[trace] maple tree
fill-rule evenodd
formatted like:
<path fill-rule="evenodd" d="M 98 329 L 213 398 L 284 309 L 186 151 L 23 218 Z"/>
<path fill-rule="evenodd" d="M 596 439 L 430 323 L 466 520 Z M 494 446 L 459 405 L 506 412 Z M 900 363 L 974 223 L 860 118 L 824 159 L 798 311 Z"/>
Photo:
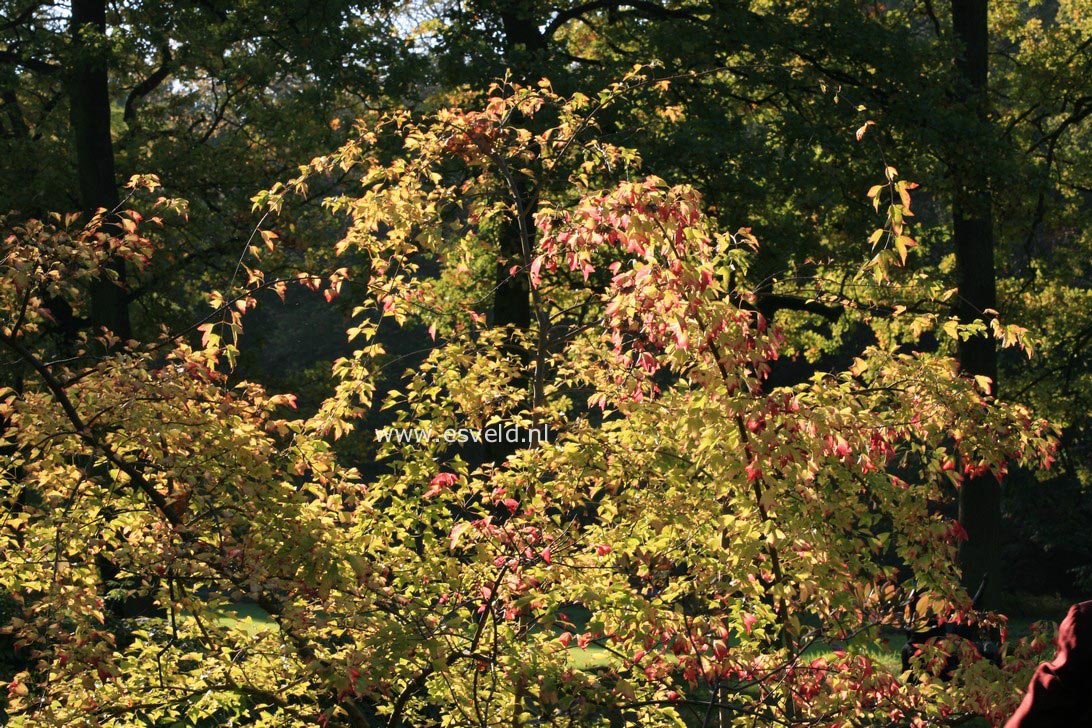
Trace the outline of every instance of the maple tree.
<path fill-rule="evenodd" d="M 1012 320 L 1039 322 L 1041 358 L 1000 355 L 1000 385 L 1063 427 L 1059 460 L 1048 490 L 1033 476 L 1004 495 L 1006 564 L 1034 563 L 1040 568 L 1005 568 L 1009 588 L 1079 593 L 1089 552 L 1087 493 L 1087 277 L 1079 262 L 1087 257 L 1087 164 L 1089 20 L 1087 1 L 989 3 L 986 32 L 991 66 L 985 117 L 956 64 L 966 39 L 954 22 L 951 4 L 924 2 L 883 4 L 841 0 L 809 5 L 771 0 L 717 3 L 665 0 L 635 3 L 561 1 L 547 3 L 475 2 L 149 3 L 129 1 L 105 4 L 105 33 L 87 26 L 74 38 L 72 7 L 104 9 L 101 2 L 0 1 L 0 142 L 6 158 L 0 208 L 40 217 L 47 209 L 94 209 L 78 199 L 75 108 L 90 89 L 67 81 L 106 60 L 108 84 L 95 90 L 97 148 L 113 145 L 119 179 L 151 169 L 192 205 L 189 225 L 169 228 L 152 270 L 107 306 L 99 324 L 127 305 L 139 336 L 189 320 L 204 290 L 221 286 L 249 232 L 246 198 L 295 163 L 338 144 L 350 120 L 364 108 L 431 108 L 461 102 L 462 84 L 480 87 L 508 69 L 521 81 L 547 76 L 565 93 L 599 86 L 639 60 L 663 59 L 665 75 L 699 71 L 690 82 L 674 84 L 670 97 L 635 93 L 602 116 L 608 138 L 639 129 L 641 154 L 665 178 L 693 181 L 722 225 L 748 220 L 765 243 L 754 262 L 762 312 L 792 320 L 811 313 L 814 326 L 850 332 L 831 307 L 780 306 L 807 258 L 855 261 L 856 231 L 869 223 L 857 181 L 871 173 L 872 155 L 860 155 L 846 128 L 878 120 L 866 144 L 899 150 L 923 188 L 918 235 L 932 243 L 918 265 L 934 279 L 955 282 L 958 270 L 949 257 L 961 163 L 987 183 L 993 200 L 999 311 Z M 278 253 L 313 266 L 324 250 L 314 216 L 283 233 Z M 526 289 L 495 291 L 494 312 L 520 322 L 528 314 Z M 316 334 L 305 369 L 333 359 L 333 335 Z M 276 367 L 246 369 L 270 385 L 310 388 Z M 835 337 L 824 337 L 823 357 L 840 357 Z M 108 208 L 112 183 L 93 186 Z M 108 166 L 102 155 L 84 177 Z"/>
<path fill-rule="evenodd" d="M 335 176 L 353 183 L 323 202 L 343 230 L 329 270 L 268 278 L 259 262 L 278 248 L 273 228 L 256 232 L 234 288 L 208 292 L 211 313 L 184 331 L 102 347 L 86 332 L 75 356 L 54 357 L 47 301 L 61 298 L 80 314 L 87 287 L 120 258 L 139 272 L 156 255 L 156 218 L 118 209 L 116 226 L 70 217 L 5 224 L 0 345 L 21 367 L 20 383 L 0 392 L 4 452 L 1 585 L 16 598 L 10 633 L 26 663 L 8 686 L 5 709 L 12 724 L 494 725 L 718 722 L 738 725 L 945 724 L 979 713 L 997 721 L 1012 706 L 1046 638 L 1008 645 L 1000 668 L 957 641 L 924 648 L 913 677 L 886 666 L 874 651 L 888 630 L 937 619 L 1003 626 L 1000 615 L 973 613 L 955 560 L 963 529 L 942 510 L 967 477 L 1002 476 L 1014 465 L 1050 464 L 1053 430 L 1024 406 L 991 398 L 989 380 L 962 377 L 951 354 L 960 339 L 987 332 L 1006 346 L 1028 349 L 1026 331 L 993 318 L 963 323 L 945 312 L 952 291 L 912 270 L 911 185 L 889 164 L 869 194 L 883 223 L 861 233 L 851 297 L 830 290 L 820 297 L 874 333 L 847 367 L 783 387 L 766 382 L 772 365 L 786 350 L 799 350 L 807 332 L 773 326 L 760 311 L 748 269 L 760 244 L 747 227 L 728 233 L 708 214 L 697 190 L 641 172 L 639 153 L 610 142 L 597 130 L 597 115 L 635 88 L 670 88 L 636 70 L 597 95 L 559 96 L 548 83 L 498 85 L 482 97 L 426 115 L 381 112 L 361 120 L 351 141 L 255 198 L 256 209 L 291 217 L 289 202 Z M 296 400 L 231 376 L 241 330 L 261 291 L 299 283 L 352 303 L 354 354 L 334 362 L 328 395 L 313 412 L 292 412 Z M 440 439 L 380 444 L 383 473 L 366 479 L 340 449 L 368 412 L 388 409 L 399 427 L 548 426 L 555 437 L 478 466 L 465 446 Z M 514 225 L 520 242 L 508 274 L 526 281 L 532 315 L 528 326 L 491 326 L 483 310 L 498 252 L 491 236 Z M 110 625 L 97 560 L 103 556 L 125 577 L 118 590 L 154 597 L 161 611 L 117 629 Z M 395 389 L 379 391 L 379 375 L 394 365 L 383 336 L 411 325 L 427 329 L 435 345 Z M 232 617 L 243 602 L 259 606 L 269 622 Z M 952 650 L 962 655 L 953 681 L 939 677 Z M 135 178 L 134 202 L 156 187 L 153 178 Z M 915 345 L 927 331 L 943 342 L 936 352 Z M 178 212 L 181 203 L 160 197 L 150 205 Z M 576 664 L 592 648 L 598 663 Z"/>
<path fill-rule="evenodd" d="M 1003 490 L 985 478 L 962 490 L 970 539 L 964 546 L 963 561 L 970 589 L 989 573 L 986 599 L 996 604 L 1001 591 L 1059 592 L 1075 600 L 1087 591 L 1088 529 L 1087 366 L 1087 273 L 1079 262 L 1087 258 L 1087 135 L 1089 120 L 1089 8 L 1086 0 L 1051 3 L 863 3 L 847 0 L 808 4 L 763 0 L 754 2 L 546 3 L 531 9 L 507 3 L 477 2 L 436 14 L 434 64 L 463 81 L 497 75 L 499 59 L 524 69 L 532 61 L 559 85 L 599 78 L 640 59 L 662 59 L 666 75 L 696 71 L 691 81 L 676 83 L 669 98 L 637 94 L 605 114 L 604 128 L 619 131 L 641 128 L 641 153 L 665 177 L 696 181 L 714 215 L 725 225 L 747 219 L 765 242 L 755 261 L 758 305 L 770 318 L 797 319 L 808 313 L 811 326 L 852 336 L 838 309 L 799 303 L 813 276 L 806 259 L 853 261 L 857 234 L 870 212 L 855 189 L 874 160 L 858 153 L 846 127 L 878 121 L 866 144 L 914 160 L 914 178 L 922 183 L 920 236 L 933 244 L 919 264 L 934 280 L 948 280 L 963 293 L 950 304 L 969 322 L 990 308 L 1014 320 L 1036 320 L 1043 341 L 1036 361 L 992 351 L 989 338 L 971 337 L 962 343 L 964 367 L 991 378 L 1062 427 L 1060 466 L 1048 475 L 1021 474 Z M 845 359 L 832 336 L 809 359 Z M 522 54 L 513 30 L 524 26 Z"/>

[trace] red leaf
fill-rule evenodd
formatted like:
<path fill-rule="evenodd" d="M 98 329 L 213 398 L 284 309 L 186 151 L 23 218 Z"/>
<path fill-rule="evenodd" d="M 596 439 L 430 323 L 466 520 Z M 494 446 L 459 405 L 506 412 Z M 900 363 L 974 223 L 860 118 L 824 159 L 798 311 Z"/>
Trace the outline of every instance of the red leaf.
<path fill-rule="evenodd" d="M 753 482 L 762 476 L 762 470 L 755 461 L 745 467 L 745 471 L 749 482 Z"/>
<path fill-rule="evenodd" d="M 455 474 L 449 473 L 439 473 L 431 480 L 429 489 L 425 492 L 424 497 L 429 498 L 437 496 L 446 489 L 454 485 L 458 478 Z"/>
<path fill-rule="evenodd" d="M 531 282 L 533 287 L 538 288 L 541 282 L 540 275 L 540 271 L 543 261 L 543 256 L 539 256 L 531 263 L 529 274 Z"/>

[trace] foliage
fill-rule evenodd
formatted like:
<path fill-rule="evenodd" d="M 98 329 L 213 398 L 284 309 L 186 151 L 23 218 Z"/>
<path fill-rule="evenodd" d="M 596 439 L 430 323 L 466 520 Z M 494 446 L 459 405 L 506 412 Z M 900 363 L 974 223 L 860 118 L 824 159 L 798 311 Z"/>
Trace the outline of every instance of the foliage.
<path fill-rule="evenodd" d="M 73 219 L 12 224 L 3 244 L 1 344 L 27 371 L 21 386 L 0 393 L 8 465 L 3 469 L 2 577 L 22 611 L 10 627 L 29 663 L 7 687 L 12 725 L 131 724 L 571 725 L 675 725 L 716 715 L 731 724 L 822 724 L 955 723 L 969 714 L 1004 715 L 1044 640 L 1015 646 L 1001 669 L 955 645 L 939 645 L 923 653 L 915 679 L 895 674 L 874 656 L 884 630 L 932 619 L 1002 621 L 972 612 L 954 560 L 962 528 L 941 509 L 964 477 L 1050 462 L 1052 429 L 1025 407 L 991 398 L 987 384 L 961 378 L 951 357 L 906 345 L 927 328 L 949 338 L 991 327 L 1004 343 L 1021 344 L 1021 331 L 986 321 L 962 327 L 891 301 L 907 259 L 909 185 L 887 167 L 891 204 L 873 246 L 891 242 L 874 266 L 856 260 L 859 321 L 877 332 L 845 371 L 822 372 L 789 387 L 766 383 L 786 338 L 759 310 L 749 270 L 759 243 L 747 228 L 725 233 L 694 188 L 635 173 L 638 155 L 602 138 L 595 117 L 621 95 L 650 83 L 637 71 L 597 96 L 558 96 L 548 84 L 498 86 L 477 109 L 446 108 L 424 118 L 395 111 L 361 123 L 354 139 L 255 200 L 273 214 L 336 174 L 358 186 L 324 201 L 344 229 L 332 271 L 298 273 L 298 282 L 355 304 L 349 335 L 361 348 L 335 363 L 328 398 L 311 414 L 292 414 L 293 398 L 229 376 L 239 332 L 260 291 L 288 283 L 263 274 L 254 258 L 271 254 L 262 244 L 251 247 L 240 288 L 209 293 L 214 312 L 189 330 L 141 343 L 84 338 L 75 357 L 52 361 L 44 327 L 54 297 L 79 307 L 83 283 L 121 253 L 143 261 L 156 246 L 137 213 L 80 227 Z M 475 444 L 431 440 L 381 444 L 386 472 L 367 481 L 333 447 L 380 405 L 406 428 L 548 426 L 554 436 L 473 467 Z M 533 316 L 529 327 L 488 327 L 473 269 L 491 225 L 517 226 L 519 250 L 508 275 L 527 281 Z M 387 332 L 418 322 L 431 330 L 436 345 L 397 389 L 376 396 Z M 122 589 L 153 595 L 160 609 L 124 633 L 109 628 L 100 567 L 105 558 L 127 578 Z M 272 620 L 266 628 L 222 618 L 243 600 L 259 605 Z M 573 651 L 593 645 L 605 653 L 595 670 L 576 667 Z M 955 681 L 940 680 L 944 649 L 962 651 Z M 258 238 L 275 250 L 278 235 L 268 230 Z"/>
<path fill-rule="evenodd" d="M 190 225 L 163 230 L 161 248 L 148 271 L 128 287 L 137 328 L 153 334 L 164 321 L 176 326 L 190 319 L 202 303 L 203 293 L 220 281 L 233 264 L 253 224 L 247 213 L 247 196 L 302 160 L 341 142 L 340 124 L 404 91 L 414 65 L 393 39 L 384 4 L 336 0 L 309 2 L 105 2 L 106 32 L 83 29 L 84 52 L 72 38 L 70 4 L 4 0 L 0 5 L 0 86 L 3 90 L 0 148 L 8 162 L 0 173 L 0 213 L 15 210 L 28 217 L 41 217 L 53 209 L 80 209 L 72 131 L 72 73 L 87 61 L 85 51 L 103 56 L 109 68 L 110 144 L 121 180 L 153 169 L 176 194 L 185 195 L 192 207 Z M 301 243 L 284 245 L 287 258 L 302 259 Z"/>

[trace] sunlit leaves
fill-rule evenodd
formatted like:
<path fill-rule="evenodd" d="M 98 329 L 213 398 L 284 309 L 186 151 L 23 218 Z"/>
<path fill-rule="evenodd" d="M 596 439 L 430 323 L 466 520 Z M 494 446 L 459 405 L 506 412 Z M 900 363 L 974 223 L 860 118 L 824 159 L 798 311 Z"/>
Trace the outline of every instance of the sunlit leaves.
<path fill-rule="evenodd" d="M 771 387 L 767 379 L 787 342 L 757 307 L 759 295 L 746 273 L 759 242 L 748 228 L 723 232 L 694 188 L 650 176 L 614 175 L 637 157 L 596 137 L 594 111 L 640 80 L 635 76 L 596 97 L 561 98 L 548 85 L 495 87 L 479 106 L 415 118 L 400 111 L 361 125 L 359 137 L 256 200 L 272 214 L 327 173 L 354 171 L 357 189 L 324 200 L 345 231 L 331 252 L 345 263 L 321 275 L 301 270 L 295 281 L 353 303 L 347 335 L 360 349 L 334 363 L 324 400 L 298 417 L 293 398 L 229 379 L 222 367 L 259 289 L 272 285 L 255 266 L 235 290 L 209 293 L 212 315 L 192 328 L 193 339 L 119 345 L 103 358 L 45 363 L 39 318 L 12 319 L 0 342 L 37 376 L 0 397 L 12 465 L 0 473 L 8 518 L 0 526 L 7 565 L 0 582 L 22 599 L 15 633 L 35 659 L 12 687 L 12 710 L 38 725 L 66 725 L 90 715 L 106 726 L 132 720 L 243 721 L 298 726 L 337 722 L 427 725 L 438 712 L 455 725 L 608 724 L 620 713 L 643 725 L 677 725 L 685 709 L 716 694 L 741 720 L 807 723 L 852 712 L 863 721 L 930 720 L 972 712 L 1013 674 L 967 660 L 968 688 L 908 681 L 870 653 L 884 633 L 918 617 L 965 618 L 970 607 L 954 562 L 962 527 L 937 509 L 966 478 L 1050 460 L 1051 428 L 1024 408 L 995 401 L 942 354 L 902 348 L 903 341 L 936 329 L 953 338 L 972 330 L 895 300 L 879 315 L 881 293 L 902 293 L 892 265 L 865 287 L 858 310 L 876 334 L 845 371 L 825 371 L 791 386 Z M 0 295 L 10 302 L 50 287 L 55 264 L 86 278 L 133 236 L 28 224 L 13 230 Z M 377 442 L 378 464 L 357 462 L 341 448 L 376 410 L 394 426 L 424 430 L 551 427 L 553 438 L 493 449 L 438 436 Z M 516 224 L 522 249 L 507 274 L 525 276 L 534 316 L 526 328 L 488 326 L 480 291 L 496 284 L 495 236 Z M 116 588 L 153 599 L 159 610 L 123 642 L 110 630 L 98 566 L 104 558 L 130 578 Z M 888 263 L 907 263 L 908 186 L 890 166 L 873 196 L 890 203 L 881 236 Z M 401 377 L 386 345 L 401 327 L 429 329 L 428 348 Z M 1017 344 L 1024 331 L 992 322 L 973 324 Z M 539 194 L 534 216 L 526 213 L 517 173 Z M 929 590 L 930 604 L 909 616 L 914 587 Z M 944 286 L 912 278 L 931 300 L 944 300 Z M 528 122 L 550 110 L 557 123 L 544 130 Z M 276 248 L 280 237 L 260 226 L 256 238 Z M 380 393 L 379 381 L 393 367 L 397 384 Z M 255 609 L 260 625 L 227 614 Z"/>

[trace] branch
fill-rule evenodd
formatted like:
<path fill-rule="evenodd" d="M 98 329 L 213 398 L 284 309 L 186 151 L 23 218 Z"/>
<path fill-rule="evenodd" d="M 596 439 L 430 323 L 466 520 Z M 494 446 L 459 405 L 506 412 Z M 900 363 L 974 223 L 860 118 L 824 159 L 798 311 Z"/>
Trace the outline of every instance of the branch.
<path fill-rule="evenodd" d="M 788 631 L 788 606 L 784 598 L 773 599 L 771 595 L 770 606 L 774 608 L 778 616 L 780 639 L 785 650 L 791 654 L 792 650 L 791 636 Z M 772 585 L 784 583 L 785 576 L 781 566 L 779 551 L 771 544 L 767 543 L 764 550 L 770 561 L 772 580 L 765 584 L 768 590 Z M 741 414 L 737 413 L 734 418 L 740 441 L 749 460 L 754 459 L 756 455 Z M 763 502 L 764 494 L 761 478 L 752 481 L 752 489 L 757 509 L 764 524 L 773 520 Z M 717 366 L 725 382 L 730 380 L 723 358 L 715 342 L 710 340 L 710 350 L 716 360 Z M 796 718 L 796 709 L 791 684 L 785 695 L 785 714 L 791 720 Z M 709 330 L 699 314 L 696 319 L 703 330 Z"/>
<path fill-rule="evenodd" d="M 34 14 L 41 6 L 42 2 L 34 2 L 27 5 L 22 12 L 17 15 L 10 18 L 5 18 L 0 25 L 0 31 L 4 32 L 17 29 L 19 26 L 23 25 L 32 19 Z"/>
<path fill-rule="evenodd" d="M 107 460 L 128 476 L 131 482 L 150 499 L 166 520 L 174 526 L 183 525 L 180 516 L 173 511 L 166 499 L 147 479 L 137 467 L 122 458 L 107 445 L 97 438 L 79 414 L 63 386 L 41 360 L 14 338 L 0 333 L 0 342 L 9 348 L 38 373 L 80 438 L 91 447 L 103 453 Z"/>
<path fill-rule="evenodd" d="M 1081 122 L 1092 114 L 1092 97 L 1086 96 L 1075 100 L 1073 112 L 1068 116 L 1051 132 L 1043 136 L 1027 149 L 1027 153 L 1031 154 L 1044 144 L 1054 144 L 1068 128 Z"/>
<path fill-rule="evenodd" d="M 25 58 L 9 50 L 0 50 L 0 63 L 7 63 L 23 67 L 29 70 L 44 74 L 51 74 L 59 72 L 62 68 L 58 65 L 31 58 Z"/>
<path fill-rule="evenodd" d="M 615 9 L 623 7 L 630 7 L 650 17 L 666 19 L 676 19 L 695 20 L 694 16 L 686 11 L 665 8 L 656 3 L 645 0 L 594 0 L 559 12 L 547 26 L 543 34 L 545 38 L 550 38 L 566 23 L 594 10 L 609 9 Z"/>
<path fill-rule="evenodd" d="M 173 60 L 169 46 L 165 44 L 159 49 L 163 59 L 159 66 L 145 79 L 132 88 L 126 100 L 124 107 L 124 121 L 131 126 L 136 118 L 136 106 L 142 99 L 157 88 L 171 73 L 173 69 Z"/>
<path fill-rule="evenodd" d="M 756 295 L 757 301 L 754 307 L 769 319 L 776 312 L 782 310 L 802 311 L 819 315 L 831 321 L 836 321 L 843 315 L 844 309 L 815 301 L 794 296 L 779 294 L 758 292 Z M 742 301 L 736 301 L 738 306 Z"/>
<path fill-rule="evenodd" d="M 24 139 L 29 136 L 30 130 L 24 118 L 15 92 L 10 89 L 5 89 L 0 95 L 0 109 L 5 109 L 12 128 L 12 134 L 17 138 Z"/>
<path fill-rule="evenodd" d="M 926 13 L 930 20 L 937 38 L 943 37 L 940 23 L 935 11 L 935 10 L 932 0 L 924 0 L 924 6 Z"/>
<path fill-rule="evenodd" d="M 466 657 L 475 658 L 477 650 L 484 632 L 484 627 L 492 612 L 492 605 L 499 590 L 500 584 L 508 569 L 509 564 L 505 563 L 494 580 L 491 591 L 485 602 L 484 607 L 469 648 L 465 651 L 449 655 L 446 661 L 446 666 L 451 666 L 460 659 Z M 411 698 L 425 688 L 428 679 L 436 670 L 431 664 L 422 670 L 411 682 L 406 685 L 397 698 L 387 723 L 388 728 L 394 728 L 400 724 L 405 706 Z"/>

